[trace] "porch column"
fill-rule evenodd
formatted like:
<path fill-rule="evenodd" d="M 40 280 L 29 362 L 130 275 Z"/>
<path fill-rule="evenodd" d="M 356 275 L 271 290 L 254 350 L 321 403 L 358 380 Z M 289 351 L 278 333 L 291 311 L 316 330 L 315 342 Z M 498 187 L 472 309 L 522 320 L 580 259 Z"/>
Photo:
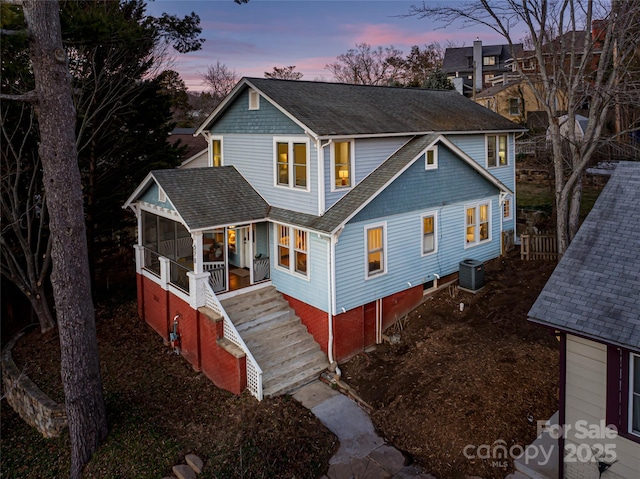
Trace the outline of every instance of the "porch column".
<path fill-rule="evenodd" d="M 206 305 L 206 287 L 210 276 L 210 272 L 202 272 L 198 273 L 192 272 L 187 272 L 189 279 L 190 302 L 190 306 L 195 309 Z"/>
<path fill-rule="evenodd" d="M 160 267 L 160 271 L 161 285 L 164 290 L 168 290 L 168 285 L 170 281 L 170 260 L 160 255 L 159 259 Z"/>
<path fill-rule="evenodd" d="M 203 272 L 203 233 L 200 231 L 197 232 L 192 232 L 191 235 L 193 243 L 194 265 L 194 271 L 197 275 Z"/>
<path fill-rule="evenodd" d="M 135 244 L 134 247 L 135 252 L 136 272 L 138 274 L 142 274 L 142 270 L 144 266 L 144 247 L 140 244 Z"/>

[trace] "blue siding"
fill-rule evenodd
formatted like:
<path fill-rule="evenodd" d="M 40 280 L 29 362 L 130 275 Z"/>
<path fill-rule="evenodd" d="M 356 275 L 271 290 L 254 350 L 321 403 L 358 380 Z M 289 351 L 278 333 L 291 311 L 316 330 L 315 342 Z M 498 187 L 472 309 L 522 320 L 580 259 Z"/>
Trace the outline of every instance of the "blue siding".
<path fill-rule="evenodd" d="M 449 135 L 447 138 L 484 168 L 486 168 L 486 139 L 485 135 Z M 515 192 L 515 149 L 514 134 L 510 133 L 508 136 L 508 141 L 509 165 L 501 167 L 487 168 L 490 173 L 513 191 Z"/>
<path fill-rule="evenodd" d="M 238 133 L 269 134 L 303 134 L 304 130 L 275 107 L 263 97 L 260 98 L 260 108 L 257 110 L 248 110 L 249 96 L 247 89 L 236 98 L 219 119 L 211 126 L 210 131 L 213 134 Z"/>
<path fill-rule="evenodd" d="M 328 304 L 328 262 L 329 238 L 321 237 L 314 233 L 309 233 L 309 277 L 306 279 L 283 270 L 277 267 L 277 241 L 275 237 L 277 229 L 272 223 L 270 228 L 272 249 L 271 254 L 271 280 L 277 290 L 324 311 L 329 311 Z"/>
<path fill-rule="evenodd" d="M 348 223 L 341 235 L 336 250 L 336 265 L 337 310 L 350 309 L 409 288 L 434 279 L 434 273 L 443 276 L 458 271 L 460 261 L 467 258 L 485 261 L 500 255 L 500 219 L 499 194 L 489 197 L 492 206 L 491 241 L 486 243 L 465 249 L 465 202 L 428 209 L 408 212 L 385 218 L 387 239 L 387 273 L 372 279 L 365 280 L 365 249 L 364 232 L 367 225 L 380 222 L 380 217 L 370 221 Z M 421 213 L 436 211 L 438 218 L 437 225 L 438 249 L 436 253 L 426 256 L 421 256 Z"/>
<path fill-rule="evenodd" d="M 161 203 L 158 199 L 158 194 L 159 188 L 157 183 L 153 182 L 144 192 L 139 198 L 140 200 L 148 203 L 175 211 L 174 207 L 171 203 L 167 196 L 167 201 Z"/>
<path fill-rule="evenodd" d="M 225 165 L 234 165 L 243 176 L 265 199 L 270 205 L 310 214 L 318 214 L 318 209 L 317 178 L 318 178 L 316 145 L 314 141 L 309 141 L 309 157 L 310 179 L 309 183 L 310 191 L 280 187 L 275 187 L 275 163 L 273 141 L 273 135 L 236 135 L 228 134 L 223 136 L 223 161 Z M 310 139 L 305 135 L 299 135 L 300 140 L 305 141 Z"/>
<path fill-rule="evenodd" d="M 391 184 L 368 205 L 354 217 L 353 222 L 364 221 L 403 213 L 409 211 L 432 208 L 474 199 L 487 197 L 498 194 L 498 189 L 466 163 L 455 155 L 446 147 L 438 145 L 438 168 L 434 170 L 425 170 L 424 156 L 416 161 L 398 178 Z"/>
<path fill-rule="evenodd" d="M 355 185 L 361 181 L 408 141 L 408 137 L 393 137 L 391 138 L 356 139 L 354 144 Z M 351 189 L 343 189 L 332 192 L 331 189 L 332 182 L 331 169 L 331 147 L 329 146 L 323 149 L 324 157 L 325 183 L 325 201 L 326 209 L 328 209 L 343 196 Z"/>

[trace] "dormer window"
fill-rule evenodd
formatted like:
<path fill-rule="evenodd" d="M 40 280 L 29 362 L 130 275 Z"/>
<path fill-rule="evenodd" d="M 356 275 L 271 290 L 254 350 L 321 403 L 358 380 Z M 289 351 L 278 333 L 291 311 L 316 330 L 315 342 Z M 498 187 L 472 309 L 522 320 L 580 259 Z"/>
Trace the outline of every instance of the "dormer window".
<path fill-rule="evenodd" d="M 331 146 L 333 181 L 332 190 L 344 188 L 349 188 L 353 186 L 353 141 L 346 140 L 348 141 L 334 141 Z"/>
<path fill-rule="evenodd" d="M 486 66 L 495 66 L 496 64 L 496 57 L 494 56 L 487 56 L 483 57 L 483 65 Z"/>
<path fill-rule="evenodd" d="M 249 110 L 258 110 L 259 108 L 259 99 L 260 97 L 258 92 L 254 90 L 249 90 Z"/>

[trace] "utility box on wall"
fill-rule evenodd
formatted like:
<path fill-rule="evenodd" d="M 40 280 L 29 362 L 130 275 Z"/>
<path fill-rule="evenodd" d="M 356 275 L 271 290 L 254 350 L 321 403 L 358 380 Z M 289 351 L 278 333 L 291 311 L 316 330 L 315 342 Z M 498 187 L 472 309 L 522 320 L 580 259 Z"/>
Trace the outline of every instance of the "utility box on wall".
<path fill-rule="evenodd" d="M 459 288 L 472 292 L 476 292 L 484 287 L 484 264 L 480 261 L 472 259 L 465 259 L 459 263 Z"/>

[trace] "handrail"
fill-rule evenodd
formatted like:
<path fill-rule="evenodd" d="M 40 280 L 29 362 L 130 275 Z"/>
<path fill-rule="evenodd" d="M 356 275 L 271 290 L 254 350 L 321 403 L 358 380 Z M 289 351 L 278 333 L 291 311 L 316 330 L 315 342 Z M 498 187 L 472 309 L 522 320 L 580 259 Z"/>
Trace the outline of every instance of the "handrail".
<path fill-rule="evenodd" d="M 263 372 L 229 317 L 215 294 L 209 282 L 206 282 L 206 306 L 214 311 L 223 318 L 223 336 L 230 341 L 243 350 L 246 356 L 247 389 L 259 400 L 263 399 L 262 377 Z"/>

